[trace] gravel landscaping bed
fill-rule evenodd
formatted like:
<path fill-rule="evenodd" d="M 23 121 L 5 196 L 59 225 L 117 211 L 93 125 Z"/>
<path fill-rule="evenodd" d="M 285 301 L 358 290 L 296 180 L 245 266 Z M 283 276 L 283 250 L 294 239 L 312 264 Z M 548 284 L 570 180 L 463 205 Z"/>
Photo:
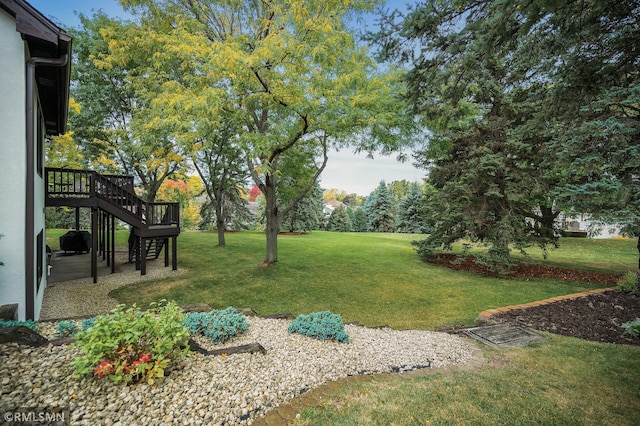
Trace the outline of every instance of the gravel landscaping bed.
<path fill-rule="evenodd" d="M 86 316 L 93 316 L 107 313 L 118 305 L 118 301 L 109 297 L 109 293 L 118 288 L 140 282 L 154 281 L 170 277 L 175 277 L 186 272 L 184 268 L 174 271 L 169 267 L 164 267 L 162 262 L 149 262 L 147 266 L 147 275 L 141 275 L 139 271 L 135 271 L 135 264 L 129 263 L 127 254 L 118 252 L 115 258 L 120 272 L 98 277 L 98 283 L 94 283 L 91 277 L 50 284 L 46 287 L 40 314 L 40 320 L 50 320 Z"/>
<path fill-rule="evenodd" d="M 50 408 L 63 407 L 70 409 L 71 424 L 109 425 L 160 424 L 250 424 L 256 416 L 326 382 L 351 375 L 408 370 L 425 366 L 440 367 L 466 363 L 472 360 L 475 349 L 469 342 L 457 336 L 444 333 L 414 330 L 371 329 L 354 325 L 344 326 L 352 341 L 348 344 L 318 340 L 287 332 L 288 320 L 250 317 L 246 320 L 251 324 L 247 332 L 222 345 L 199 341 L 207 350 L 258 342 L 266 349 L 266 353 L 207 356 L 194 353 L 174 368 L 164 380 L 152 386 L 144 383 L 129 386 L 117 385 L 108 380 L 93 377 L 73 378 L 71 362 L 78 353 L 78 348 L 66 346 L 50 346 L 34 348 L 9 344 L 0 346 L 0 410 L 28 407 Z M 41 323 L 42 333 L 52 339 L 56 323 Z"/>

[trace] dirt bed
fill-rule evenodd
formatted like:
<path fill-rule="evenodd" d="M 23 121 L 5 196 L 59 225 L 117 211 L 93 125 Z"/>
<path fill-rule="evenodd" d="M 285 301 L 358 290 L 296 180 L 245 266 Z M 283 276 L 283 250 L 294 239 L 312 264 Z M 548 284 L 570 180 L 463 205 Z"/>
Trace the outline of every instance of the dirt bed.
<path fill-rule="evenodd" d="M 640 296 L 615 290 L 583 297 L 555 302 L 535 307 L 515 310 L 491 317 L 497 321 L 506 321 L 515 322 L 538 330 L 600 342 L 634 345 L 640 345 L 640 340 L 623 335 L 624 330 L 618 325 L 640 318 Z M 506 278 L 550 278 L 568 281 L 597 283 L 606 286 L 614 286 L 619 279 L 619 275 L 576 270 L 536 264 L 519 264 Z M 454 269 L 467 271 L 484 275 L 497 276 L 485 267 L 476 263 L 472 256 L 461 258 L 449 254 L 442 255 L 430 262 Z"/>

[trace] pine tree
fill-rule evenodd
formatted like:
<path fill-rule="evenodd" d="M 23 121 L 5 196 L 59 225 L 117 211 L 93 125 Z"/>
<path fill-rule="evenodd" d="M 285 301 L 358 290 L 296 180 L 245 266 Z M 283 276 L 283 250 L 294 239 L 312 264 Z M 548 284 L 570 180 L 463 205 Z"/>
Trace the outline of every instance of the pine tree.
<path fill-rule="evenodd" d="M 308 232 L 312 230 L 319 229 L 323 214 L 323 194 L 320 186 L 317 182 L 311 191 L 304 197 L 296 203 L 294 207 L 283 215 L 282 228 L 292 232 Z"/>
<path fill-rule="evenodd" d="M 352 232 L 368 232 L 368 220 L 364 208 L 360 206 L 353 210 L 352 227 Z"/>
<path fill-rule="evenodd" d="M 421 210 L 422 198 L 422 193 L 419 187 L 415 182 L 409 188 L 408 192 L 400 201 L 397 212 L 398 220 L 397 228 L 398 232 L 407 233 L 425 233 L 425 227 L 423 223 Z"/>
<path fill-rule="evenodd" d="M 551 96 L 547 78 L 537 73 L 540 69 L 539 62 L 545 50 L 536 38 L 520 37 L 527 32 L 519 19 L 521 6 L 513 10 L 512 5 L 488 0 L 473 1 L 445 0 L 424 2 L 394 23 L 398 14 L 391 16 L 378 35 L 382 56 L 386 59 L 407 62 L 408 99 L 413 109 L 428 120 L 432 135 L 428 149 L 417 156 L 430 171 L 429 181 L 435 189 L 426 199 L 433 232 L 420 247 L 420 254 L 428 254 L 463 238 L 488 244 L 491 263 L 508 263 L 511 244 L 521 249 L 534 245 L 544 248 L 557 243 L 554 221 L 559 213 L 557 200 L 553 196 L 563 169 L 548 150 L 550 123 L 542 119 Z"/>
<path fill-rule="evenodd" d="M 332 212 L 329 219 L 328 230 L 338 232 L 352 232 L 352 225 L 351 220 L 347 212 L 347 208 L 343 206 L 338 206 Z"/>
<path fill-rule="evenodd" d="M 382 180 L 372 196 L 368 206 L 369 230 L 375 232 L 393 232 L 395 223 L 393 202 L 391 194 L 387 186 Z"/>

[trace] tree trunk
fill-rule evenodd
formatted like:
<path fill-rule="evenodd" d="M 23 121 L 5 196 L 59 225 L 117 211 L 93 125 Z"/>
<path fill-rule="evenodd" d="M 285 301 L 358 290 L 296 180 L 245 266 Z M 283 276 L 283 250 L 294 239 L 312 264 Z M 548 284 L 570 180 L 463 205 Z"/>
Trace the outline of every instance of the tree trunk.
<path fill-rule="evenodd" d="M 224 224 L 217 221 L 217 225 L 218 245 L 220 247 L 224 247 L 226 243 L 225 239 Z"/>
<path fill-rule="evenodd" d="M 637 248 L 639 256 L 638 261 L 637 284 L 638 289 L 640 289 L 640 234 L 638 234 L 638 239 Z"/>
<path fill-rule="evenodd" d="M 555 238 L 555 229 L 554 227 L 555 221 L 559 214 L 559 211 L 555 213 L 553 209 L 554 208 L 540 205 L 541 217 L 540 223 L 541 225 L 540 236 L 547 239 L 551 240 Z"/>
<path fill-rule="evenodd" d="M 146 187 L 147 191 L 146 202 L 149 203 L 154 203 L 157 196 L 157 193 L 159 188 L 161 184 L 161 182 L 155 181 L 151 181 Z"/>
<path fill-rule="evenodd" d="M 218 239 L 218 247 L 224 247 L 226 242 L 225 239 L 225 232 L 224 234 L 226 223 L 225 218 L 223 214 L 222 202 L 222 198 L 220 197 L 216 200 L 214 200 L 216 216 L 216 224 Z"/>
<path fill-rule="evenodd" d="M 265 231 L 266 237 L 266 254 L 265 263 L 270 264 L 277 262 L 277 239 L 279 231 L 279 216 L 278 212 L 275 187 L 272 180 L 267 177 L 264 187 L 264 193 L 266 205 L 265 211 L 266 223 L 266 227 Z"/>

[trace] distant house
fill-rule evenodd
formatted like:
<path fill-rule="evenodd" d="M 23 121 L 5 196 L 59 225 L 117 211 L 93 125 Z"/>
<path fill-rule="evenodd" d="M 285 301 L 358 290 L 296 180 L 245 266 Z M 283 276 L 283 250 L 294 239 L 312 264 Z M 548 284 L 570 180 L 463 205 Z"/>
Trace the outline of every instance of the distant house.
<path fill-rule="evenodd" d="M 612 238 L 620 235 L 620 226 L 613 224 L 606 224 L 595 227 L 594 224 L 589 215 L 583 214 L 579 214 L 569 215 L 561 214 L 558 219 L 561 225 L 561 228 L 566 236 L 600 238 Z"/>
<path fill-rule="evenodd" d="M 323 214 L 325 218 L 328 218 L 337 207 L 344 206 L 344 204 L 343 203 L 339 201 L 334 199 L 329 199 L 324 205 L 323 210 Z"/>
<path fill-rule="evenodd" d="M 2 96 L 0 103 L 0 235 L 0 261 L 4 263 L 0 268 L 0 305 L 17 305 L 17 318 L 38 320 L 47 276 L 44 206 L 45 200 L 44 145 L 46 137 L 66 132 L 72 38 L 23 0 L 0 0 L 0 92 Z"/>

